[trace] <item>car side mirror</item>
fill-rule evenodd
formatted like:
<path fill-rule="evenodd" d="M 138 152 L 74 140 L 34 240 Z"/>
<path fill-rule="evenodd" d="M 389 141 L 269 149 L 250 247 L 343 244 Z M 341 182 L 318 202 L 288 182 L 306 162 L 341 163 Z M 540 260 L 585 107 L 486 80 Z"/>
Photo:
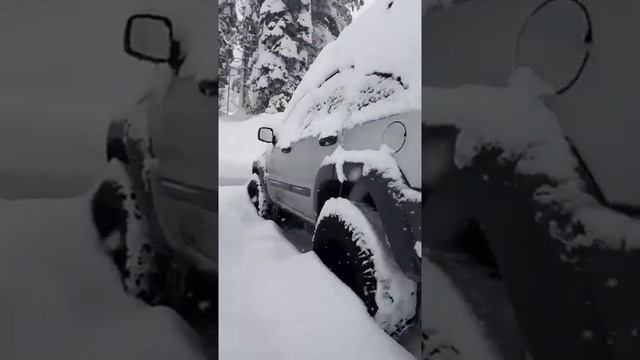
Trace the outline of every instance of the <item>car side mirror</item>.
<path fill-rule="evenodd" d="M 274 132 L 272 128 L 266 127 L 260 127 L 258 131 L 258 140 L 266 143 L 275 144 L 276 140 Z"/>
<path fill-rule="evenodd" d="M 324 147 L 327 146 L 331 146 L 337 143 L 338 138 L 334 135 L 330 135 L 330 136 L 323 137 L 319 139 L 319 145 Z"/>
<path fill-rule="evenodd" d="M 124 49 L 127 54 L 138 59 L 158 64 L 167 63 L 173 65 L 179 56 L 178 44 L 174 39 L 172 22 L 164 16 L 148 14 L 137 14 L 130 17 L 127 21 L 125 30 Z"/>

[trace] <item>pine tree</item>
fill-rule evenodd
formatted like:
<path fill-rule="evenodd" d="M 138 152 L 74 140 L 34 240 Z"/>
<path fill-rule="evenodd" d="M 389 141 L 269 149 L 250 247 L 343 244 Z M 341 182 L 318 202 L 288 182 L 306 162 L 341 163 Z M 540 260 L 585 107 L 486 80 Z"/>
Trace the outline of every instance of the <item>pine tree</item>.
<path fill-rule="evenodd" d="M 260 6 L 264 0 L 239 0 L 238 12 L 240 17 L 238 25 L 238 47 L 241 53 L 240 66 L 238 70 L 240 81 L 238 81 L 236 91 L 240 95 L 242 107 L 247 110 L 251 108 L 249 99 L 250 99 L 251 86 L 249 82 L 249 78 L 251 73 L 252 60 L 257 49 L 260 36 L 260 27 L 259 20 Z"/>
<path fill-rule="evenodd" d="M 228 84 L 229 74 L 231 70 L 231 64 L 233 61 L 233 53 L 238 32 L 236 30 L 237 18 L 235 8 L 235 0 L 218 0 L 218 33 L 219 55 L 218 75 L 219 85 L 219 93 L 222 93 Z M 220 96 L 219 101 L 225 97 Z"/>
<path fill-rule="evenodd" d="M 249 80 L 251 88 L 249 99 L 250 110 L 255 113 L 283 111 L 307 68 L 310 52 L 313 48 L 312 39 L 312 25 L 310 9 L 310 0 L 264 0 L 260 6 L 259 19 L 261 29 L 257 52 L 253 55 L 252 69 Z"/>
<path fill-rule="evenodd" d="M 342 30 L 352 22 L 352 12 L 361 8 L 364 4 L 364 0 L 312 0 L 313 41 L 313 50 L 310 60 L 314 60 L 318 53 L 330 42 L 336 39 Z"/>

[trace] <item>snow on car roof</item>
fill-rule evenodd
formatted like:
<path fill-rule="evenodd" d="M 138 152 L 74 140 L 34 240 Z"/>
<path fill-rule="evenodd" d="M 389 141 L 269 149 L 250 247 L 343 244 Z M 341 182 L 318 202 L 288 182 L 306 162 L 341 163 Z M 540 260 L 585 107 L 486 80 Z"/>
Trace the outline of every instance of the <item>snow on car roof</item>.
<path fill-rule="evenodd" d="M 337 40 L 327 45 L 312 65 L 295 92 L 285 112 L 285 119 L 278 132 L 278 147 L 285 147 L 302 138 L 335 134 L 341 129 L 350 128 L 367 121 L 420 108 L 421 104 L 421 19 L 420 2 L 413 0 L 379 0 L 372 5 L 339 35 Z"/>

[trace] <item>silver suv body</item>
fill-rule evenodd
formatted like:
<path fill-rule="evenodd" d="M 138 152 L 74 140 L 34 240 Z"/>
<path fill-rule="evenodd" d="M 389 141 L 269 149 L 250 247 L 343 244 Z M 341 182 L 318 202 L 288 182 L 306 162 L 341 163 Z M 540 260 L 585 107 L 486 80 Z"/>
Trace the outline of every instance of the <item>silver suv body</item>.
<path fill-rule="evenodd" d="M 314 225 L 321 208 L 320 190 L 318 182 L 322 182 L 320 172 L 325 158 L 330 157 L 339 146 L 346 151 L 358 151 L 367 150 L 380 151 L 380 147 L 384 144 L 383 138 L 390 143 L 401 144 L 391 155 L 401 169 L 409 186 L 419 189 L 421 185 L 420 160 L 421 115 L 419 111 L 412 111 L 369 121 L 353 128 L 341 130 L 336 136 L 335 141 L 323 140 L 319 137 L 302 139 L 284 148 L 274 147 L 265 155 L 264 172 L 269 198 L 275 203 Z"/>

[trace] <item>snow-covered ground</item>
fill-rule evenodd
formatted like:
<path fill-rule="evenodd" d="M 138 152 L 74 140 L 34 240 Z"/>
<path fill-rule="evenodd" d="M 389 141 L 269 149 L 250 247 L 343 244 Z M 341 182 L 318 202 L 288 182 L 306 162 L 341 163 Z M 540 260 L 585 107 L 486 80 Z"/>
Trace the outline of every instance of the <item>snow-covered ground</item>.
<path fill-rule="evenodd" d="M 193 335 L 180 318 L 172 311 L 162 307 L 151 308 L 126 295 L 122 290 L 117 272 L 100 248 L 94 229 L 91 225 L 88 198 L 81 197 L 61 200 L 0 201 L 0 358 L 8 360 L 62 359 L 129 360 L 154 359 L 176 360 L 205 359 L 194 350 Z"/>
<path fill-rule="evenodd" d="M 285 239 L 274 222 L 264 220 L 257 215 L 247 196 L 244 186 L 228 186 L 220 189 L 220 218 L 219 246 L 220 250 L 220 314 L 219 332 L 220 358 L 237 360 L 262 358 L 283 360 L 328 359 L 371 359 L 390 360 L 413 359 L 412 355 L 383 331 L 368 314 L 364 305 L 355 294 L 326 268 L 313 252 L 301 254 Z"/>

